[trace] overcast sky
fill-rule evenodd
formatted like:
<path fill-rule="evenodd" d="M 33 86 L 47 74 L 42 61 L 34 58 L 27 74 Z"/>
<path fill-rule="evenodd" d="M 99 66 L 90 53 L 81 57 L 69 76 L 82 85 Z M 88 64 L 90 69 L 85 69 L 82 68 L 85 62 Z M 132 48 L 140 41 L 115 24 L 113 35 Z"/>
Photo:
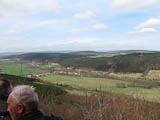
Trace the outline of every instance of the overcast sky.
<path fill-rule="evenodd" d="M 0 52 L 7 52 L 30 51 L 52 51 L 75 50 L 94 50 L 98 51 L 117 50 L 160 50 L 160 0 L 0 0 Z"/>

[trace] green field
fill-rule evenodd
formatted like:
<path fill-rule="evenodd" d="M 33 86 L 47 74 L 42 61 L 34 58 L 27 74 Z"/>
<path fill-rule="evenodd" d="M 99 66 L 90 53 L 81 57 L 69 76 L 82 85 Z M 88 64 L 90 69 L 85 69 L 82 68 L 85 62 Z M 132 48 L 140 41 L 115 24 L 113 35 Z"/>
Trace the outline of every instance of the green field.
<path fill-rule="evenodd" d="M 121 80 L 115 80 L 99 78 L 95 78 L 79 77 L 70 76 L 58 75 L 53 75 L 46 77 L 42 77 L 39 79 L 46 81 L 48 81 L 56 84 L 72 86 L 70 87 L 74 88 L 74 92 L 79 93 L 77 92 L 81 93 L 86 90 L 91 91 L 96 91 L 101 90 L 107 92 L 117 93 L 123 95 L 131 95 L 135 97 L 142 98 L 153 101 L 159 101 L 160 99 L 160 88 L 144 89 L 146 88 L 133 88 L 129 87 L 123 88 L 118 88 L 117 85 L 122 83 L 126 85 L 130 82 L 119 81 Z M 81 91 L 77 91 L 77 89 L 79 90 Z M 71 93 L 73 92 L 72 90 Z"/>
<path fill-rule="evenodd" d="M 46 73 L 46 71 L 43 71 L 39 69 L 35 68 L 29 68 L 19 64 L 12 64 L 4 65 L 0 64 L 0 68 L 4 73 L 14 75 L 26 75 L 31 73 L 35 74 Z"/>

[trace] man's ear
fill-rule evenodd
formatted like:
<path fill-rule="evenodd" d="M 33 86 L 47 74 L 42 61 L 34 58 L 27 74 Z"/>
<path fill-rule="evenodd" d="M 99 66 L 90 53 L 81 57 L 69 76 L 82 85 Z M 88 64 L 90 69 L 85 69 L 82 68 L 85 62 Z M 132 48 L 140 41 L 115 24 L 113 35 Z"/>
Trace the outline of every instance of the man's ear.
<path fill-rule="evenodd" d="M 23 114 L 25 111 L 24 105 L 22 104 L 18 104 L 18 114 Z"/>

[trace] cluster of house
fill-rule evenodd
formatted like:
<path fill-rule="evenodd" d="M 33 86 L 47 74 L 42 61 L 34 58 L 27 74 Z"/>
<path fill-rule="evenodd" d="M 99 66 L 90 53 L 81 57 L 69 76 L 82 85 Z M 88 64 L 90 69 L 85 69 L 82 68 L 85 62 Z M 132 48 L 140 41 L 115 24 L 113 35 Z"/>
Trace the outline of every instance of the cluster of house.
<path fill-rule="evenodd" d="M 54 71 L 53 74 L 68 75 L 73 75 L 78 76 L 82 74 L 80 72 L 76 72 L 66 71 Z"/>
<path fill-rule="evenodd" d="M 51 73 L 36 74 L 28 74 L 27 77 L 32 78 L 45 77 L 51 74 L 64 75 L 79 76 L 83 77 L 81 76 L 86 77 L 102 77 L 103 75 L 103 78 L 106 74 L 106 72 L 98 71 L 94 71 L 94 74 L 89 74 L 89 73 L 85 71 L 75 70 L 63 70 L 65 71 L 59 70 L 61 71 L 55 71 Z"/>
<path fill-rule="evenodd" d="M 76 72 L 66 71 L 54 71 L 53 73 L 49 73 L 37 74 L 29 74 L 25 77 L 32 78 L 45 77 L 51 74 L 64 75 L 68 75 L 79 76 L 82 74 L 80 72 Z"/>
<path fill-rule="evenodd" d="M 40 67 L 40 66 L 42 63 L 35 61 L 31 61 L 33 62 L 28 62 L 24 63 L 26 64 L 26 66 L 36 67 Z"/>
<path fill-rule="evenodd" d="M 51 73 L 44 73 L 42 74 L 28 74 L 27 77 L 30 78 L 45 77 L 47 76 Z"/>

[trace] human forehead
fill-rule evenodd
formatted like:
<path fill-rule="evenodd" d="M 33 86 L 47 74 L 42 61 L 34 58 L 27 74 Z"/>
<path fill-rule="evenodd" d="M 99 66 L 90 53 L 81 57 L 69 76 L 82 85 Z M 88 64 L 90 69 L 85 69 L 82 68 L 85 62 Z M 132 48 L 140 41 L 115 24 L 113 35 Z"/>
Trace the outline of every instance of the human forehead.
<path fill-rule="evenodd" d="M 12 101 L 12 93 L 10 93 L 8 97 L 7 102 L 8 103 Z"/>
<path fill-rule="evenodd" d="M 0 83 L 3 83 L 3 80 L 0 79 Z"/>
<path fill-rule="evenodd" d="M 0 88 L 4 87 L 1 85 L 3 85 L 3 81 L 1 79 L 0 82 Z"/>

